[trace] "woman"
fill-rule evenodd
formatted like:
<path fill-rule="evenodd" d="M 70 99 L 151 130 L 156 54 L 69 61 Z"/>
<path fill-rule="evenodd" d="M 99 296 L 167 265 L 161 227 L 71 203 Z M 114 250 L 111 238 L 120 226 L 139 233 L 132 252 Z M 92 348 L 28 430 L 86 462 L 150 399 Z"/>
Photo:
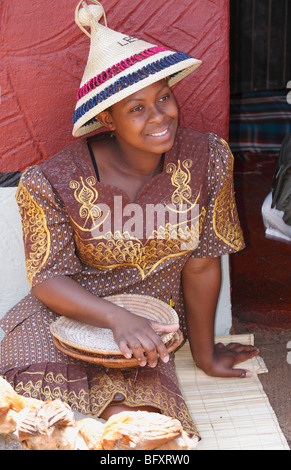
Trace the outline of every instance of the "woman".
<path fill-rule="evenodd" d="M 97 1 L 98 6 L 77 7 L 76 20 L 80 27 L 91 25 L 91 47 L 88 62 L 78 95 L 78 101 L 74 115 L 74 136 L 83 135 L 103 125 L 108 131 L 77 142 L 40 166 L 27 169 L 22 178 L 18 191 L 17 198 L 22 218 L 28 278 L 32 287 L 32 292 L 9 312 L 0 324 L 6 333 L 1 345 L 1 372 L 18 392 L 40 398 L 60 398 L 69 402 L 73 409 L 107 419 L 113 413 L 130 408 L 157 411 L 180 419 L 185 430 L 194 436 L 198 433 L 179 390 L 172 360 L 158 334 L 178 327 L 151 322 L 107 301 L 106 296 L 122 293 L 149 295 L 168 303 L 173 299 L 184 336 L 188 336 L 195 363 L 209 375 L 228 377 L 232 376 L 245 377 L 250 373 L 245 370 L 232 368 L 235 364 L 258 354 L 257 348 L 238 345 L 214 346 L 214 320 L 221 279 L 220 255 L 237 251 L 244 246 L 237 215 L 232 184 L 232 157 L 226 142 L 212 134 L 206 135 L 190 130 L 178 128 L 178 108 L 170 87 L 201 64 L 185 54 L 175 53 L 114 32 L 97 22 L 105 12 Z M 140 368 L 120 370 L 107 369 L 74 360 L 58 351 L 53 344 L 49 326 L 60 314 L 101 327 L 110 328 L 121 351 L 127 359 L 133 355 L 139 362 Z M 150 217 L 148 209 L 158 205 L 167 219 L 160 225 Z M 134 208 L 136 217 L 130 217 Z"/>

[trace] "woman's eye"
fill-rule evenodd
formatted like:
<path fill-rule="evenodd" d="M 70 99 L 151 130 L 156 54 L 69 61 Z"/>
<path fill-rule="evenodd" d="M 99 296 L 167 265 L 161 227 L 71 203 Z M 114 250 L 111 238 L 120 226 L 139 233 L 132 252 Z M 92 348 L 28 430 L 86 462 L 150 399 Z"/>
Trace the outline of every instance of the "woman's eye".
<path fill-rule="evenodd" d="M 159 100 L 159 101 L 163 102 L 167 100 L 169 98 L 169 94 L 165 94 L 167 95 L 163 95 Z"/>
<path fill-rule="evenodd" d="M 144 110 L 144 106 L 142 105 L 138 105 L 130 109 L 130 111 L 131 113 L 140 112 Z M 162 96 L 158 99 L 158 102 L 164 102 L 169 99 L 170 95 L 171 94 L 166 94 Z"/>
<path fill-rule="evenodd" d="M 131 109 L 130 112 L 138 112 L 142 110 L 143 108 L 143 107 L 139 105 L 140 106 L 137 106 Z"/>

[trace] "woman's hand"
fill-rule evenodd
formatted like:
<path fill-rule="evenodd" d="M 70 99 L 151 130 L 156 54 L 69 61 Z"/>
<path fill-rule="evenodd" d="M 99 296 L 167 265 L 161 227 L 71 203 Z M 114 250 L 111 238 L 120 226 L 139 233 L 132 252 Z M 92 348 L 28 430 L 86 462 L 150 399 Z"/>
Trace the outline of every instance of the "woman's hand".
<path fill-rule="evenodd" d="M 131 358 L 133 355 L 139 362 L 140 366 L 144 366 L 148 363 L 149 367 L 156 367 L 159 358 L 166 363 L 170 359 L 166 347 L 161 338 L 157 333 L 166 333 L 178 330 L 179 326 L 178 324 L 164 324 L 152 321 L 134 314 L 124 309 L 119 308 L 119 312 L 116 314 L 115 319 L 111 327 L 115 340 L 118 345 L 121 352 L 127 358 Z"/>
<path fill-rule="evenodd" d="M 255 347 L 251 345 L 244 345 L 237 343 L 231 343 L 224 345 L 221 343 L 217 343 L 214 348 L 213 359 L 210 363 L 201 367 L 208 375 L 218 377 L 249 377 L 253 374 L 248 370 L 241 368 L 232 368 L 237 364 L 247 360 L 259 354 L 259 350 Z"/>

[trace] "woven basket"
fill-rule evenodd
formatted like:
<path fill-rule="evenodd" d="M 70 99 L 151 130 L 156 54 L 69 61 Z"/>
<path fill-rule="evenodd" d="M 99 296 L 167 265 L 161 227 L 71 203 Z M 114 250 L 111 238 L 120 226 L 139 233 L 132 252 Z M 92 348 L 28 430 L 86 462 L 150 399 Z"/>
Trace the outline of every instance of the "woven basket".
<path fill-rule="evenodd" d="M 57 339 L 58 338 L 53 337 L 53 341 L 57 349 L 58 349 L 63 353 L 75 359 L 81 360 L 89 363 L 102 366 L 107 368 L 122 369 L 133 368 L 139 366 L 139 362 L 135 358 L 127 359 L 122 356 L 99 355 L 97 354 L 86 353 L 68 346 Z M 167 350 L 169 354 L 176 350 L 183 342 L 183 337 L 182 333 L 179 329 L 174 335 L 174 336 L 166 345 Z"/>
<path fill-rule="evenodd" d="M 72 348 L 82 353 L 106 356 L 123 356 L 115 341 L 111 330 L 97 327 L 62 316 L 50 325 L 50 329 L 53 336 L 61 345 Z M 162 323 L 168 324 L 179 323 L 178 315 L 172 307 L 161 300 L 149 296 L 137 295 L 124 294 L 103 298 L 120 306 L 137 315 Z M 166 344 L 170 341 L 176 332 L 171 333 L 161 334 L 162 341 Z"/>

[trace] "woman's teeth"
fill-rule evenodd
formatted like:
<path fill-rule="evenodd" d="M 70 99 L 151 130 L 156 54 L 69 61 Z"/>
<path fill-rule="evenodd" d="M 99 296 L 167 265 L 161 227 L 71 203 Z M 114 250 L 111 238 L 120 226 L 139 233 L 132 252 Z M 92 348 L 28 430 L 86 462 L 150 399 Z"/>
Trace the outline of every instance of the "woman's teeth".
<path fill-rule="evenodd" d="M 149 134 L 152 136 L 157 137 L 165 135 L 167 133 L 168 129 L 166 129 L 166 130 L 159 133 Z"/>

